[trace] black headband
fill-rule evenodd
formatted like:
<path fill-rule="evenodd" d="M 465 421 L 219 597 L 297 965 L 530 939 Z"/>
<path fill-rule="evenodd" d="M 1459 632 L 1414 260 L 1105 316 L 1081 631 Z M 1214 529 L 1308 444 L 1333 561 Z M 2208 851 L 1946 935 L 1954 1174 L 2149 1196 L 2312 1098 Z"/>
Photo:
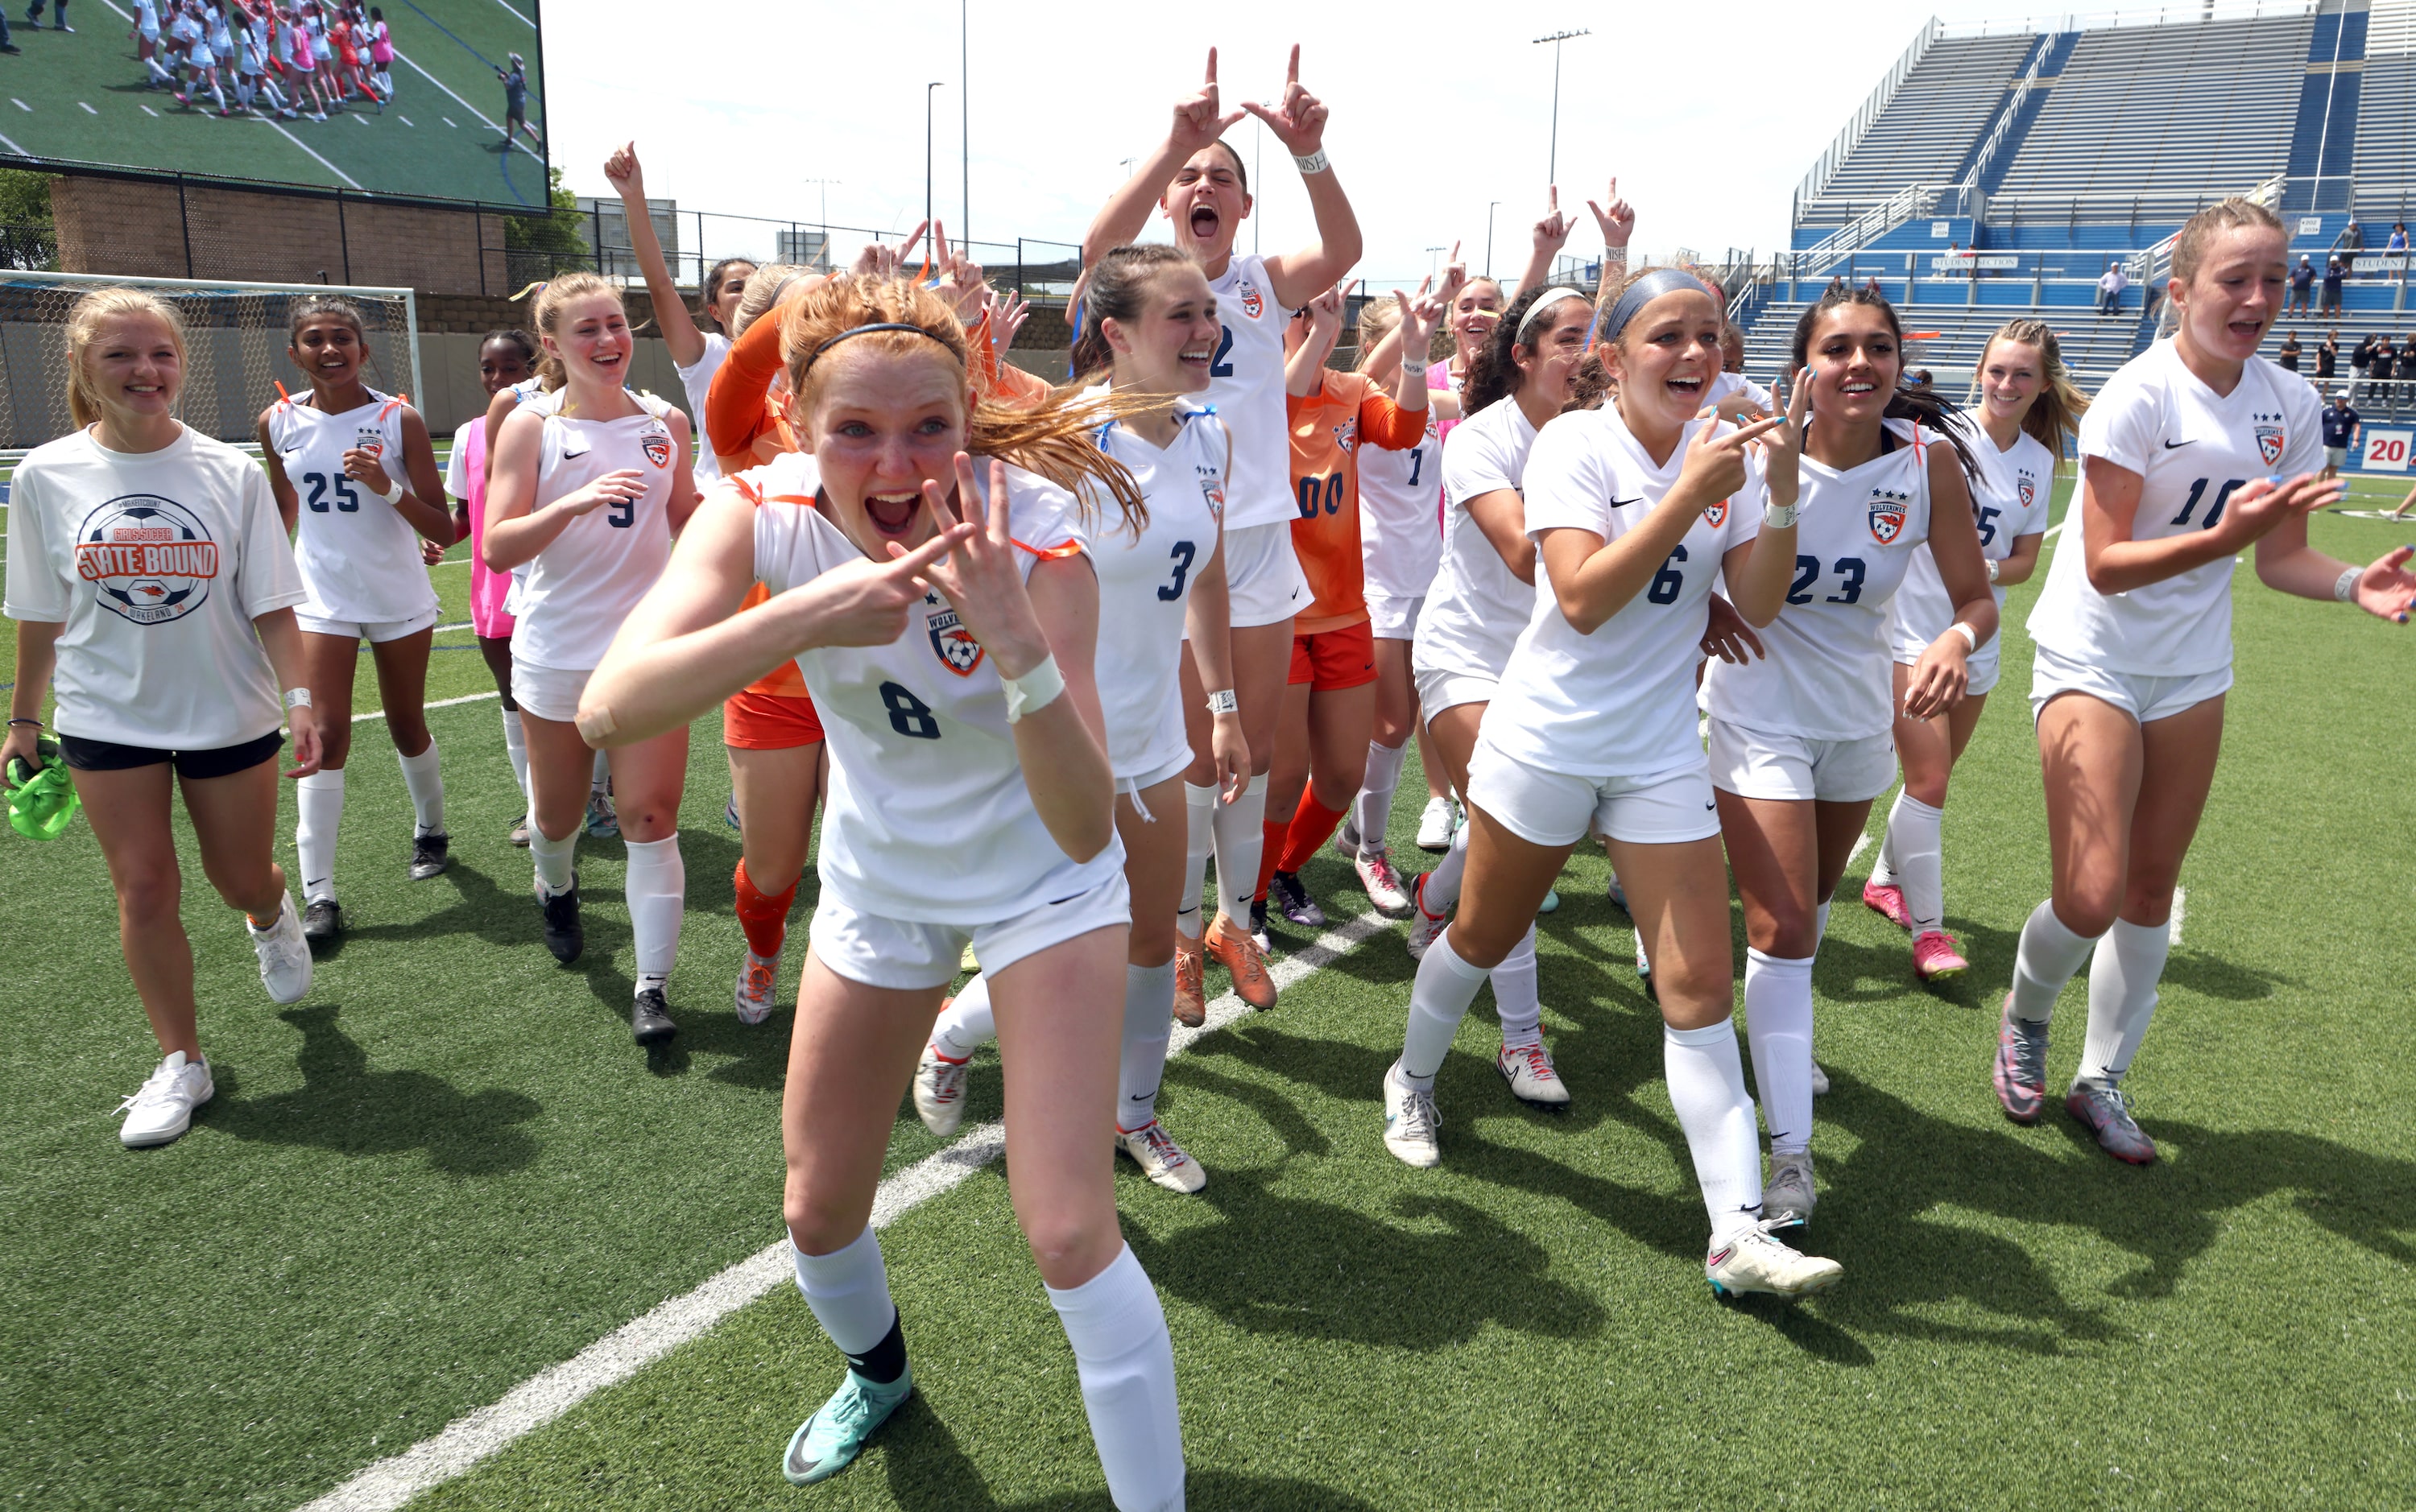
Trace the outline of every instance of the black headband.
<path fill-rule="evenodd" d="M 883 332 L 901 332 L 916 334 L 938 342 L 942 339 L 921 326 L 905 322 L 878 322 L 860 325 L 844 330 L 818 345 L 809 355 L 800 372 L 801 379 L 823 352 L 843 340 L 865 334 Z"/>

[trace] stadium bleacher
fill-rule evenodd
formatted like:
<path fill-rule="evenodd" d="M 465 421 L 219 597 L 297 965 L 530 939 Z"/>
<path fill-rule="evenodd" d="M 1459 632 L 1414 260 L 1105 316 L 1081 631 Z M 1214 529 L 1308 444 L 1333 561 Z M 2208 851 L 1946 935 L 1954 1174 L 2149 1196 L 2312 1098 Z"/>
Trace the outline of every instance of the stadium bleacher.
<path fill-rule="evenodd" d="M 2318 272 L 2334 251 L 2355 266 L 2337 315 L 2291 316 L 2274 331 L 2268 355 L 2293 326 L 2309 352 L 2334 327 L 2345 353 L 2363 334 L 2416 332 L 2405 260 L 2381 257 L 2393 223 L 2416 217 L 2416 0 L 2226 0 L 2158 9 L 1964 27 L 1926 24 L 1797 189 L 1789 250 L 1733 285 L 1753 372 L 1783 370 L 1796 318 L 1835 277 L 1857 285 L 1875 278 L 1913 330 L 1931 334 L 1910 355 L 1951 389 L 1966 382 L 1988 334 L 2008 319 L 2031 314 L 2058 330 L 2069 366 L 2092 386 L 2155 338 L 2158 325 L 2141 300 L 2166 277 L 2171 238 L 2190 214 L 2225 195 L 2246 194 L 2275 208 Z M 2117 261 L 2130 276 L 2119 315 L 2099 314 L 2097 280 Z M 2413 387 L 2390 398 L 2416 410 Z"/>

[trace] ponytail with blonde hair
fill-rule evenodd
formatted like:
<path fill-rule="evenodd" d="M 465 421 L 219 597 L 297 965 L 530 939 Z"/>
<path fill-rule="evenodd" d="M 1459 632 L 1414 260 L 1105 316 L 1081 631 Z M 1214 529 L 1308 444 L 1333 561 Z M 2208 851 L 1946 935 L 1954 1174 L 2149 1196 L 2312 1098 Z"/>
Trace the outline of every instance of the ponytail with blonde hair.
<path fill-rule="evenodd" d="M 729 335 L 733 341 L 777 303 L 781 292 L 797 278 L 809 276 L 820 277 L 816 270 L 802 265 L 773 263 L 758 267 L 749 276 L 744 287 L 739 303 L 733 309 Z"/>
<path fill-rule="evenodd" d="M 902 357 L 942 349 L 969 390 L 974 382 L 967 337 L 954 311 L 932 292 L 911 280 L 842 274 L 781 307 L 782 364 L 798 417 L 809 415 L 831 380 L 838 349 Z M 1161 400 L 1112 393 L 1087 398 L 1078 390 L 1064 387 L 1027 408 L 1011 408 L 987 397 L 974 397 L 966 416 L 964 450 L 970 455 L 1005 460 L 1074 493 L 1087 517 L 1095 515 L 1101 491 L 1115 500 L 1126 527 L 1138 533 L 1147 520 L 1144 500 L 1129 471 L 1097 446 L 1095 434 L 1102 425 L 1155 408 Z"/>
<path fill-rule="evenodd" d="M 2080 392 L 2061 359 L 2058 337 L 2045 322 L 2033 318 L 2017 318 L 2000 327 L 1984 345 L 1979 366 L 1985 375 L 1988 352 L 2000 340 L 2030 346 L 2040 354 L 2043 385 L 2024 417 L 2021 429 L 2046 447 L 2054 460 L 2054 471 L 2062 472 L 2068 443 L 2077 435 L 2080 418 L 2090 406 L 2090 399 Z"/>
<path fill-rule="evenodd" d="M 611 295 L 617 307 L 623 303 L 620 290 L 594 272 L 576 271 L 556 277 L 543 285 L 536 299 L 532 320 L 541 342 L 537 368 L 541 387 L 548 392 L 559 390 L 566 383 L 566 371 L 557 352 L 543 348 L 542 338 L 554 335 L 562 308 L 575 299 L 599 293 Z"/>
<path fill-rule="evenodd" d="M 79 429 L 97 423 L 104 412 L 97 389 L 86 373 L 84 358 L 89 348 L 100 338 L 102 326 L 113 320 L 132 317 L 155 318 L 166 327 L 178 356 L 180 390 L 187 355 L 186 334 L 174 308 L 157 295 L 130 287 L 111 285 L 83 294 L 71 307 L 66 325 L 68 369 L 66 396 L 71 419 Z M 171 394 L 172 413 L 176 395 Z"/>

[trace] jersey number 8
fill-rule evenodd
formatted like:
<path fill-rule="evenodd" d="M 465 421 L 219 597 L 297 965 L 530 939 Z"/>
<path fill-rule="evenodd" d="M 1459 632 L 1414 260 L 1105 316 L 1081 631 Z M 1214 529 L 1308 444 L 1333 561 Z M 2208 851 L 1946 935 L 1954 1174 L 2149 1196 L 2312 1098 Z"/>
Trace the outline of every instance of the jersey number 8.
<path fill-rule="evenodd" d="M 941 732 L 933 711 L 910 690 L 893 681 L 883 681 L 878 690 L 888 711 L 892 729 L 906 737 L 926 740 L 939 740 Z"/>

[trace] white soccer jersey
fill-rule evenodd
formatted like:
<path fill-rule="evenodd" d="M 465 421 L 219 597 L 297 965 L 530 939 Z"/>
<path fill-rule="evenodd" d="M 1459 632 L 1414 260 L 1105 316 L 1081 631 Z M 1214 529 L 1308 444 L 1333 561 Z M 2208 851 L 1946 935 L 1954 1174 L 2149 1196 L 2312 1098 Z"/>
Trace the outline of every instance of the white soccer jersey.
<path fill-rule="evenodd" d="M 825 730 L 833 768 L 817 867 L 825 888 L 857 910 L 903 921 L 959 925 L 991 924 L 1080 894 L 1118 877 L 1125 861 L 1121 844 L 1113 841 L 1089 861 L 1074 862 L 1050 835 L 1034 809 L 1017 755 L 999 675 L 935 590 L 898 640 L 886 646 L 813 648 L 797 658 Z M 744 475 L 771 496 L 754 511 L 755 574 L 776 596 L 864 556 L 840 530 L 808 505 L 787 502 L 814 493 L 813 458 L 793 453 Z M 1073 496 L 1021 469 L 1009 468 L 1010 531 L 1016 540 L 1044 550 L 1088 547 Z M 975 478 L 986 490 L 988 465 L 976 458 Z M 1102 620 L 1102 645 L 1118 633 Z M 1026 577 L 1037 556 L 1024 553 Z"/>
<path fill-rule="evenodd" d="M 1745 487 L 1698 517 L 1644 590 L 1591 634 L 1578 634 L 1560 609 L 1540 558 L 1533 617 L 1517 642 L 1485 720 L 1485 739 L 1504 753 L 1544 771 L 1593 777 L 1647 777 L 1699 762 L 1695 676 L 1713 586 L 1728 550 L 1753 540 L 1760 529 L 1766 487 L 1759 464 L 1749 462 Z M 1665 465 L 1653 462 L 1613 406 L 1561 416 L 1537 439 L 1525 470 L 1526 526 L 1531 538 L 1556 527 L 1588 531 L 1611 543 L 1640 527 L 1677 480 L 1693 437 L 1708 421 L 1689 422 Z"/>
<path fill-rule="evenodd" d="M 665 418 L 643 405 L 637 415 L 596 422 L 551 412 L 544 417 L 533 515 L 612 472 L 634 469 L 644 480 L 640 497 L 573 518 L 530 562 L 514 596 L 513 656 L 542 666 L 567 671 L 597 666 L 624 620 L 659 576 L 671 552 L 672 537 L 668 514 L 676 470 L 676 440 Z"/>
<path fill-rule="evenodd" d="M 717 332 L 704 334 L 704 351 L 696 365 L 674 367 L 687 399 L 692 433 L 702 435 L 711 381 L 730 353 L 731 342 L 727 337 Z M 699 490 L 706 489 L 722 478 L 718 462 L 709 444 L 699 446 L 692 468 Z"/>
<path fill-rule="evenodd" d="M 317 408 L 311 396 L 279 402 L 270 412 L 267 433 L 298 502 L 295 552 L 310 598 L 302 612 L 313 618 L 373 623 L 409 621 L 435 610 L 438 599 L 420 557 L 420 537 L 395 507 L 344 472 L 344 452 L 357 448 L 377 454 L 390 479 L 410 485 L 403 472 L 402 400 L 370 390 L 370 403 L 333 415 Z"/>
<path fill-rule="evenodd" d="M 1945 444 L 1933 433 L 1923 433 L 1916 446 L 1910 421 L 1884 422 L 1894 448 L 1855 468 L 1833 471 L 1807 456 L 1801 458 L 1796 566 L 1781 614 L 1759 634 L 1768 655 L 1740 666 L 1715 660 L 1707 668 L 1705 687 L 1712 717 L 1741 727 L 1815 740 L 1853 740 L 1889 732 L 1893 722 L 1892 654 L 1885 636 L 1890 607 L 1913 554 L 1925 547 L 1929 532 L 1930 493 L 1924 469 L 1929 446 Z"/>
<path fill-rule="evenodd" d="M 1437 423 L 1429 407 L 1424 439 L 1410 450 L 1366 447 L 1357 452 L 1362 551 L 1366 592 L 1368 596 L 1418 597 L 1427 594 L 1442 560 L 1442 442 Z"/>
<path fill-rule="evenodd" d="M 1191 412 L 1164 451 L 1118 425 L 1101 428 L 1099 449 L 1126 466 L 1140 486 L 1147 506 L 1147 522 L 1137 540 L 1111 513 L 1090 531 L 1092 561 L 1099 577 L 1100 630 L 1095 666 L 1111 766 L 1120 782 L 1159 771 L 1189 753 L 1178 684 L 1187 602 L 1197 575 L 1216 548 L 1225 499 L 1228 442 L 1223 426 L 1212 413 Z"/>
<path fill-rule="evenodd" d="M 2218 396 L 2186 368 L 2171 340 L 2164 340 L 2126 365 L 2108 381 L 2083 419 L 2078 446 L 2084 459 L 2098 457 L 2142 476 L 2143 487 L 2133 523 L 2133 540 L 2160 540 L 2212 529 L 2219 522 L 2231 494 L 2250 480 L 2275 474 L 2292 476 L 2320 469 L 2319 400 L 2304 379 L 2252 355 L 2229 396 Z M 2089 584 L 2081 542 L 2067 538 L 2027 624 L 2035 642 L 2067 659 L 2138 676 L 2195 676 L 2226 668 L 2231 663 L 2231 560 L 2225 556 L 2169 578 L 2110 596 Z"/>
<path fill-rule="evenodd" d="M 1413 668 L 1498 679 L 1534 608 L 1535 588 L 1519 580 L 1465 507 L 1464 502 L 1502 488 L 1519 490 L 1528 456 L 1538 436 L 1512 395 L 1457 425 L 1444 449 L 1444 483 L 1448 503 L 1444 549 L 1414 636 Z"/>
<path fill-rule="evenodd" d="M 260 615 L 303 603 L 305 591 L 264 471 L 236 448 L 185 428 L 169 447 L 142 455 L 110 451 L 82 429 L 30 451 L 15 471 L 8 519 L 6 616 L 61 625 L 53 682 L 58 729 L 80 738 L 165 750 L 210 750 L 254 740 L 279 727 L 283 718 L 276 678 L 252 621 Z"/>
<path fill-rule="evenodd" d="M 2019 435 L 2012 448 L 2001 451 L 1982 427 L 1973 423 L 1964 428 L 1983 472 L 1978 482 L 1971 485 L 1975 520 L 1985 558 L 2001 561 L 2010 557 L 2019 535 L 2044 533 L 2048 520 L 2054 460 L 2046 446 L 2026 433 Z M 1955 608 L 1929 552 L 1914 555 L 1892 607 L 1889 635 L 1895 659 L 1909 665 L 1951 624 Z M 1974 652 L 1974 659 L 1995 659 L 2002 633 Z M 2001 610 L 2007 590 L 1995 588 L 1995 600 Z"/>
<path fill-rule="evenodd" d="M 157 0 L 134 0 L 136 23 L 139 35 L 146 40 L 156 42 L 159 35 L 159 25 L 157 10 Z"/>
<path fill-rule="evenodd" d="M 1211 363 L 1212 384 L 1202 399 L 1224 422 L 1232 439 L 1231 476 L 1229 480 L 1227 530 L 1290 522 L 1298 517 L 1290 471 L 1290 437 L 1285 400 L 1283 332 L 1291 313 L 1276 303 L 1263 258 L 1234 254 L 1224 276 L 1210 281 L 1223 329 Z"/>
<path fill-rule="evenodd" d="M 1774 414 L 1778 412 L 1775 396 L 1743 374 L 1723 371 L 1712 380 L 1705 403 L 1714 404 L 1732 394 L 1741 393 L 1766 414 Z"/>

